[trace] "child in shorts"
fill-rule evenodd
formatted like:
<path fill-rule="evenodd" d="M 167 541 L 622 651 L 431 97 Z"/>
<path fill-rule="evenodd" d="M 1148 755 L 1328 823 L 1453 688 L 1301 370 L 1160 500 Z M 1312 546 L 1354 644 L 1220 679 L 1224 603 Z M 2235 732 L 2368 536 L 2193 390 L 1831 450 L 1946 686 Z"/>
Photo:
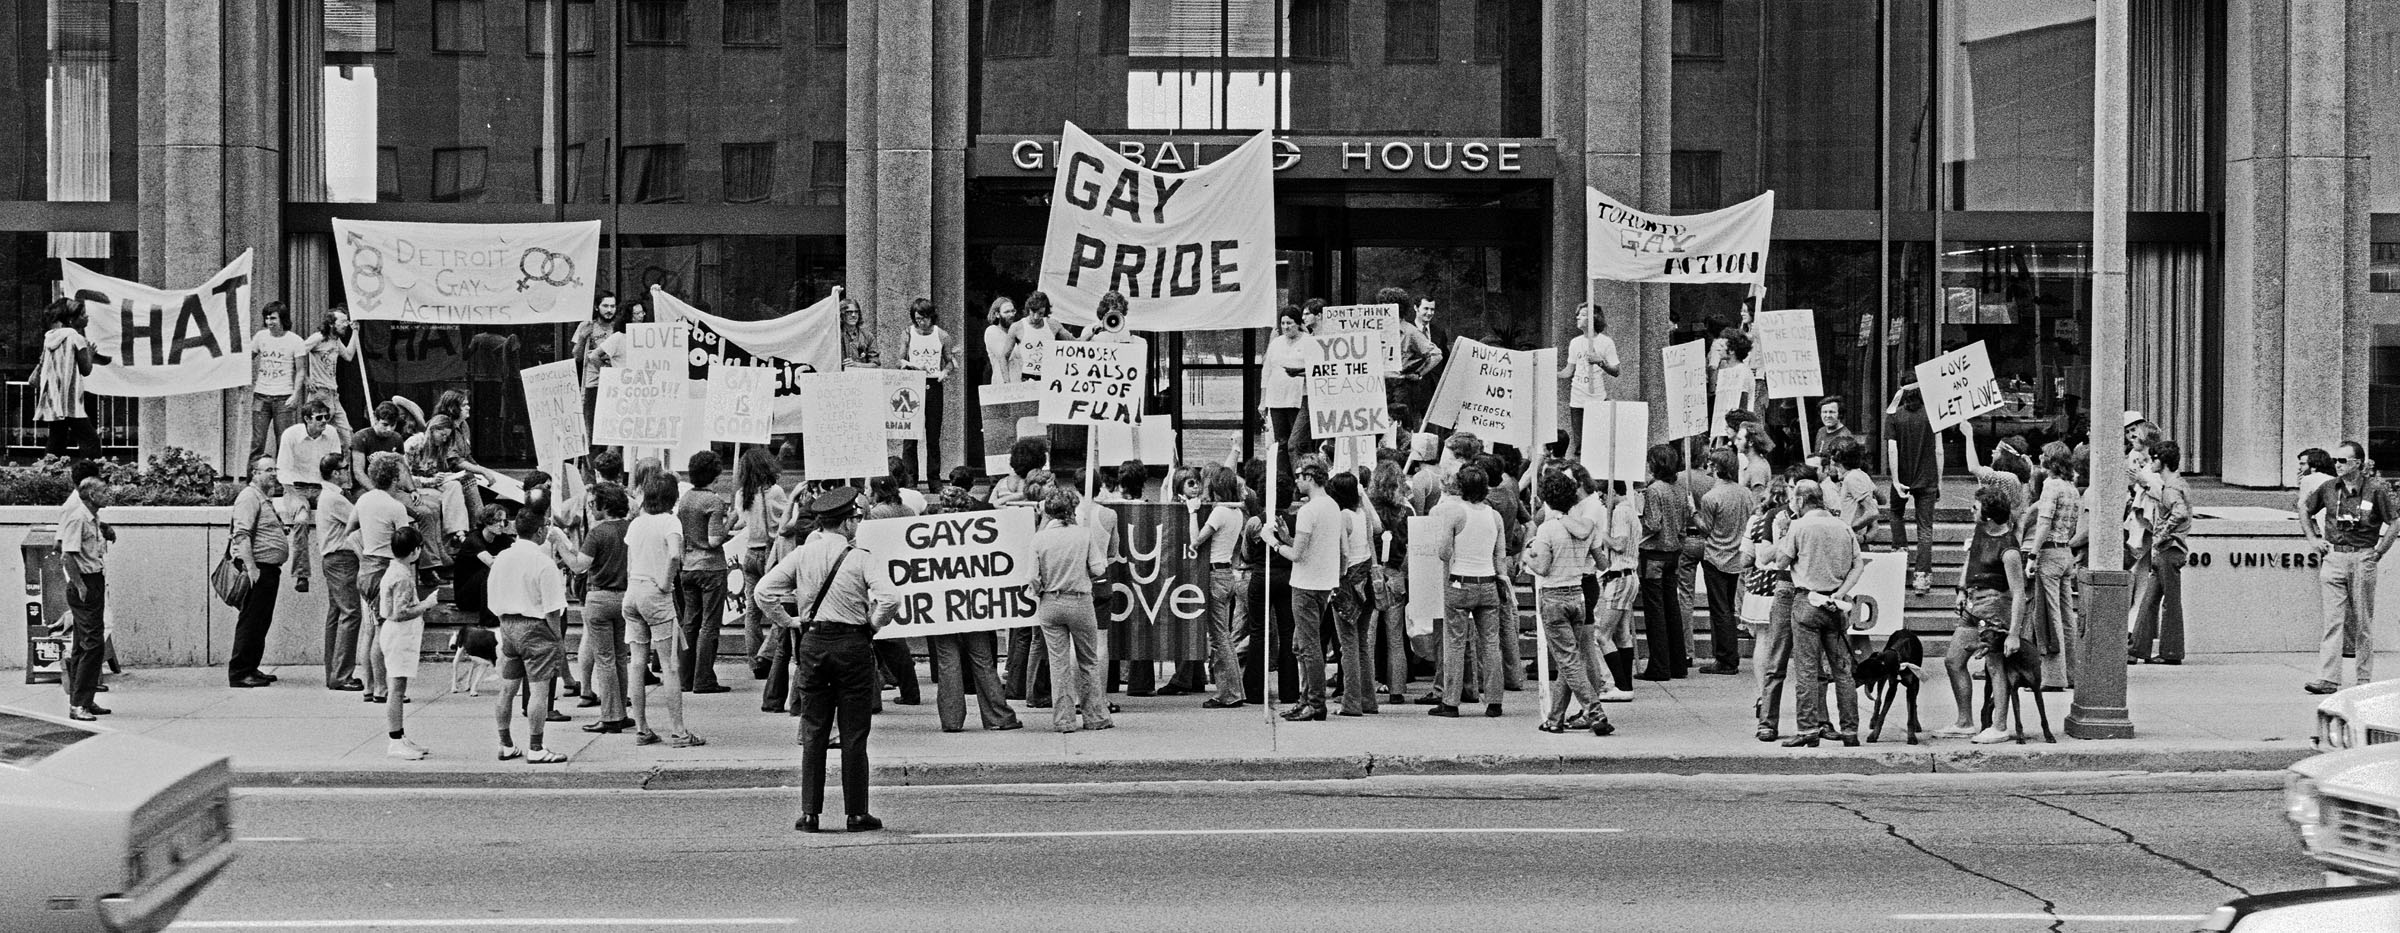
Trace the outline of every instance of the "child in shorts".
<path fill-rule="evenodd" d="M 407 687 L 419 665 L 425 613 L 438 601 L 438 593 L 420 597 L 415 566 L 423 536 L 415 527 L 403 526 L 394 531 L 391 544 L 395 572 L 385 573 L 375 609 L 381 620 L 377 635 L 377 650 L 382 653 L 389 697 L 387 720 L 390 741 L 387 756 L 410 761 L 426 759 L 430 750 L 407 739 L 403 723 Z"/>

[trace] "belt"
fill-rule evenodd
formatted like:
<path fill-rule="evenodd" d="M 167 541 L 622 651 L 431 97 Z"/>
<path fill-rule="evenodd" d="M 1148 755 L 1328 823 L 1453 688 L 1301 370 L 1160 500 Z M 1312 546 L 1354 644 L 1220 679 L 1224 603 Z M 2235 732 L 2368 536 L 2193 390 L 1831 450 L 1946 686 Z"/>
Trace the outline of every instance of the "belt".
<path fill-rule="evenodd" d="M 1043 590 L 1037 592 L 1037 596 L 1083 597 L 1087 598 L 1092 596 L 1091 591 L 1077 591 Z"/>
<path fill-rule="evenodd" d="M 1811 593 L 1815 595 L 1830 597 L 1834 596 L 1838 590 L 1816 590 L 1803 588 L 1805 592 Z"/>
<path fill-rule="evenodd" d="M 1480 576 L 1450 575 L 1449 580 L 1454 583 L 1462 584 L 1497 583 L 1497 577 L 1489 575 Z"/>
<path fill-rule="evenodd" d="M 2049 541 L 2039 545 L 2039 549 L 2051 549 L 2056 548 L 2063 549 L 2072 547 L 2069 542 Z"/>
<path fill-rule="evenodd" d="M 2331 550 L 2336 552 L 2347 553 L 2365 552 L 2373 550 L 2374 545 L 2337 545 L 2331 545 Z"/>
<path fill-rule="evenodd" d="M 1231 562 L 1211 562 L 1210 566 L 1212 570 L 1222 570 L 1231 569 L 1233 565 Z"/>
<path fill-rule="evenodd" d="M 1604 582 L 1629 576 L 1634 573 L 1634 569 L 1617 569 L 1603 572 L 1599 575 L 1599 579 Z"/>
<path fill-rule="evenodd" d="M 872 635 L 874 630 L 871 626 L 819 621 L 811 624 L 810 630 L 815 632 L 829 634 L 861 634 Z"/>

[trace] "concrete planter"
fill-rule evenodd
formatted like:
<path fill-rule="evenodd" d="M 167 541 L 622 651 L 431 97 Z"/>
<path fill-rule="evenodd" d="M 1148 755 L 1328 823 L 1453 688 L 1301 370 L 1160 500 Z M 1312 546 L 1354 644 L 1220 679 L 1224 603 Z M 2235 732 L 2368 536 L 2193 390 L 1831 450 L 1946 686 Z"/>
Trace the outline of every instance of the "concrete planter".
<path fill-rule="evenodd" d="M 222 665 L 230 653 L 237 611 L 216 601 L 207 579 L 227 542 L 232 508 L 218 507 L 112 507 L 102 510 L 119 535 L 107 561 L 108 614 L 119 661 L 129 667 Z M 321 662 L 326 597 L 322 580 L 312 580 L 310 593 L 292 592 L 294 565 L 287 565 L 265 651 L 265 664 L 309 664 Z M 61 513 L 60 507 L 0 506 L 0 580 L 27 581 L 23 543 L 36 528 L 54 526 Z M 21 668 L 25 660 L 25 630 L 12 625 L 0 640 L 0 667 Z M 39 603 L 38 584 L 28 584 L 18 592 Z"/>

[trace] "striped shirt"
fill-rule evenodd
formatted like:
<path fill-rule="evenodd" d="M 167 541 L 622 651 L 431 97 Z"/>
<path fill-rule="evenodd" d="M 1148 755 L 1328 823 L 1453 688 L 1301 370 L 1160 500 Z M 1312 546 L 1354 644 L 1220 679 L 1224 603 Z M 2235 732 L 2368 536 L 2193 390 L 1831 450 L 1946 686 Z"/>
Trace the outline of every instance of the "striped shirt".
<path fill-rule="evenodd" d="M 53 421 L 86 417 L 83 395 L 83 374 L 78 364 L 78 352 L 94 346 L 83 334 L 67 327 L 56 327 L 46 332 L 37 375 L 37 399 L 34 417 L 36 421 Z"/>

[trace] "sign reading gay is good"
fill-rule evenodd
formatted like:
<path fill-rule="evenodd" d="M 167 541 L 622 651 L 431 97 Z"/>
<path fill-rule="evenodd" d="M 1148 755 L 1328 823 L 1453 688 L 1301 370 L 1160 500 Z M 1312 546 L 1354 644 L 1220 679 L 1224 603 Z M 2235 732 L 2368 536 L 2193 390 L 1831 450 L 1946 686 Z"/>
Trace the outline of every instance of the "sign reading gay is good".
<path fill-rule="evenodd" d="M 578 323 L 592 312 L 598 271 L 600 227 L 599 221 L 510 224 L 458 224 L 333 220 L 336 250 L 351 314 L 358 320 L 383 320 L 433 324 L 503 324 Z"/>
<path fill-rule="evenodd" d="M 870 585 L 880 599 L 889 599 L 896 608 L 895 621 L 876 633 L 879 640 L 1004 629 L 1036 624 L 1032 544 L 1035 520 L 1032 509 L 1003 509 L 868 521 L 859 526 L 856 540 L 862 557 L 871 557 Z"/>
<path fill-rule="evenodd" d="M 1276 300 L 1272 148 L 1264 132 L 1212 164 L 1187 173 L 1163 173 L 1132 163 L 1069 122 L 1064 128 L 1039 279 L 1058 319 L 1079 326 L 1094 326 L 1100 297 L 1115 290 L 1131 302 L 1130 329 L 1153 332 L 1272 327 Z"/>

